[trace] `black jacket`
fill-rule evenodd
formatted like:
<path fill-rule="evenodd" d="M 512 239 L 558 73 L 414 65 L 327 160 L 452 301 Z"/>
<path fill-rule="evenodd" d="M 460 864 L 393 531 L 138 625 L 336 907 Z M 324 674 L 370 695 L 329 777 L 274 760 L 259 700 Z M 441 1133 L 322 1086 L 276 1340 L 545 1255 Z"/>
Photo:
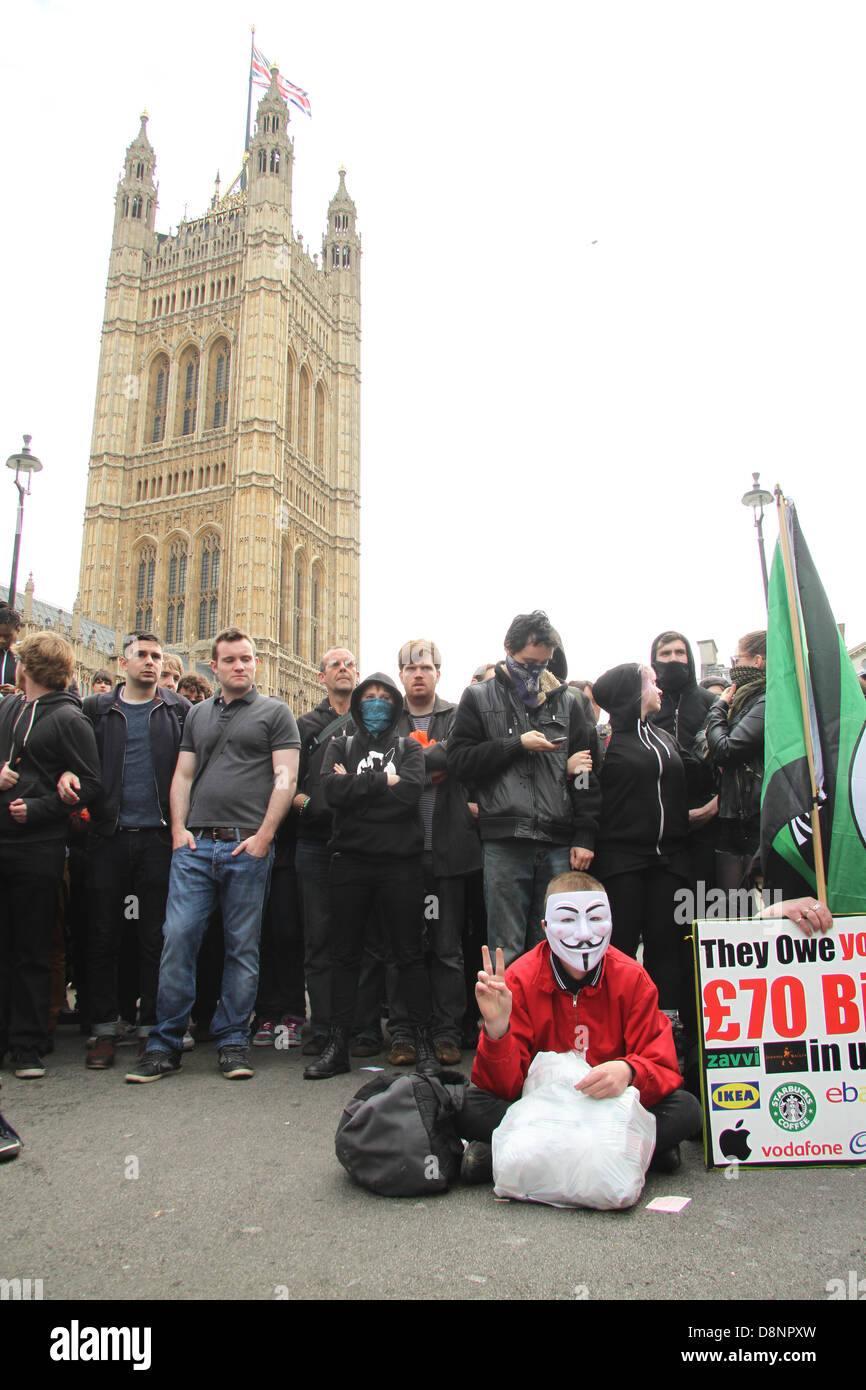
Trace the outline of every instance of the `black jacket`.
<path fill-rule="evenodd" d="M 641 718 L 641 669 L 633 662 L 607 670 L 593 685 L 596 701 L 609 712 L 612 732 L 600 774 L 602 807 L 593 872 L 604 882 L 605 877 L 659 865 L 688 878 L 687 840 L 689 821 L 685 771 L 674 738 Z"/>
<path fill-rule="evenodd" d="M 122 682 L 113 691 L 87 697 L 84 703 L 84 713 L 93 725 L 101 766 L 101 791 L 91 811 L 92 827 L 95 833 L 106 836 L 116 833 L 120 812 L 126 749 L 127 725 L 121 697 Z M 170 824 L 169 797 L 170 787 L 177 761 L 184 721 L 190 708 L 189 700 L 167 688 L 157 687 L 155 702 L 148 719 L 154 783 L 161 814 L 166 825 Z"/>
<path fill-rule="evenodd" d="M 357 732 L 332 738 L 327 744 L 320 775 L 325 800 L 333 813 L 333 834 L 330 846 L 333 852 L 360 855 L 368 859 L 403 858 L 422 854 L 424 838 L 419 806 L 424 784 L 424 757 L 419 742 L 398 736 L 396 728 L 403 706 L 402 695 L 390 677 L 375 672 L 357 686 L 350 699 Z M 360 700 L 367 687 L 375 682 L 393 691 L 393 716 L 385 732 L 372 736 L 365 730 L 359 716 Z M 400 780 L 393 786 L 388 786 L 386 767 L 390 764 Z M 333 772 L 336 763 L 346 767 L 344 775 Z"/>
<path fill-rule="evenodd" d="M 339 717 L 326 696 L 314 709 L 298 718 L 298 726 L 301 743 L 297 790 L 310 798 L 297 819 L 297 840 L 327 844 L 332 833 L 332 812 L 325 799 L 321 781 L 322 766 L 330 738 L 321 743 L 316 742 L 326 728 Z M 355 724 L 350 715 L 342 732 L 348 735 L 355 731 Z M 331 739 L 340 732 L 336 730 Z"/>
<path fill-rule="evenodd" d="M 719 794 L 719 818 L 754 822 L 759 817 L 764 765 L 765 694 L 758 692 L 728 721 L 729 706 L 721 701 L 710 709 L 706 725 L 706 739 L 710 758 L 714 766 L 722 770 Z"/>
<path fill-rule="evenodd" d="M 514 838 L 593 849 L 600 805 L 598 782 L 595 772 L 588 774 L 588 786 L 575 789 L 565 767 L 572 752 L 593 749 L 584 713 L 567 685 L 560 684 L 546 671 L 541 681 L 545 700 L 535 709 L 529 710 L 520 699 L 504 665 L 498 665 L 494 679 L 468 686 L 461 697 L 448 749 L 448 765 L 453 774 L 476 792 L 482 840 Z M 521 735 L 536 728 L 549 737 L 565 735 L 567 740 L 554 752 L 526 753 L 521 743 Z"/>
<path fill-rule="evenodd" d="M 8 761 L 20 777 L 15 786 L 0 792 L 0 839 L 23 843 L 65 839 L 71 810 L 61 800 L 56 789 L 58 778 L 67 770 L 74 772 L 81 784 L 80 807 L 91 805 L 100 791 L 99 763 L 93 730 L 82 714 L 80 698 L 66 691 L 53 691 L 28 703 L 22 696 L 9 696 L 0 701 L 0 766 Z M 18 799 L 24 799 L 28 816 L 23 824 L 16 822 L 9 813 L 9 804 Z"/>
<path fill-rule="evenodd" d="M 661 633 L 652 643 L 650 663 L 655 669 L 659 686 L 662 691 L 662 702 L 660 710 L 650 716 L 650 722 L 670 733 L 683 749 L 691 750 L 697 735 L 704 728 L 708 709 L 715 703 L 716 697 L 709 691 L 698 685 L 694 658 L 690 644 L 682 637 L 688 656 L 687 672 L 689 677 L 680 691 L 664 690 L 662 686 L 664 675 L 659 680 L 659 670 L 683 663 L 657 663 L 656 656 L 661 637 Z"/>
<path fill-rule="evenodd" d="M 449 775 L 447 753 L 457 707 L 436 695 L 427 732 L 432 746 L 422 746 L 425 770 L 425 787 L 429 787 L 434 773 L 444 774 L 444 780 L 438 781 L 434 805 L 432 849 L 433 871 L 436 876 L 449 877 L 471 873 L 481 867 L 481 851 L 477 823 L 468 809 L 468 792 L 455 776 Z M 397 734 L 410 736 L 414 727 L 405 699 L 404 707 L 396 727 Z"/>

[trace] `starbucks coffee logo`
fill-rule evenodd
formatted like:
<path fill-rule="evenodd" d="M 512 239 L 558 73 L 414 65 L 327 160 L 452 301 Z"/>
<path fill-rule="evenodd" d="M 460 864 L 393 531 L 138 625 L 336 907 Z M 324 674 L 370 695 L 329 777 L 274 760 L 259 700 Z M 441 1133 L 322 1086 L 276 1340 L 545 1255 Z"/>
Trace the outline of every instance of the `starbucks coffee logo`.
<path fill-rule="evenodd" d="M 815 1098 L 809 1089 L 798 1083 L 788 1083 L 776 1089 L 770 1099 L 770 1112 L 773 1120 L 777 1126 L 789 1132 L 798 1132 L 809 1126 L 815 1117 L 816 1111 Z"/>

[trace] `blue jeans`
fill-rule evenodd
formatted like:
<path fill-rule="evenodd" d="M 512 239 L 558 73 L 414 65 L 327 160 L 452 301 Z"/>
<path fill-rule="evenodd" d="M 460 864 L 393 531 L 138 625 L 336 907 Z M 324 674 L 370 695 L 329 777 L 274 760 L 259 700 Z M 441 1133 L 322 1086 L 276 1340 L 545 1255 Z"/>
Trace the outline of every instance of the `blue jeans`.
<path fill-rule="evenodd" d="M 570 848 L 537 841 L 512 838 L 483 841 L 483 876 L 488 928 L 488 947 L 495 967 L 495 948 L 502 947 L 506 966 L 542 940 L 542 923 L 547 885 L 557 875 L 568 872 L 570 865 Z"/>
<path fill-rule="evenodd" d="M 255 1003 L 258 980 L 260 929 L 274 851 L 272 844 L 267 857 L 255 858 L 243 851 L 233 859 L 236 843 L 196 837 L 196 848 L 182 847 L 173 851 L 157 998 L 157 1022 L 150 1034 L 147 1050 L 179 1052 L 196 995 L 196 961 L 208 920 L 217 906 L 221 907 L 225 945 L 225 959 L 220 997 L 210 1027 L 217 1048 L 246 1045 L 249 1037 L 249 1018 Z"/>

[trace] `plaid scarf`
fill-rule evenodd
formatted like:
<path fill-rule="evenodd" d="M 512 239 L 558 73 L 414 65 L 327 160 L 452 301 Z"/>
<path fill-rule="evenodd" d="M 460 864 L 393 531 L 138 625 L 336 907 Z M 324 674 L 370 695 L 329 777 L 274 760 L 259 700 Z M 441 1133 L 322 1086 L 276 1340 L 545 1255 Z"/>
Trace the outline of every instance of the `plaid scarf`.
<path fill-rule="evenodd" d="M 731 669 L 731 680 L 737 687 L 729 709 L 728 717 L 729 723 L 742 712 L 744 705 L 757 696 L 764 693 L 766 689 L 766 670 L 762 668 L 756 668 L 744 666 L 739 666 Z"/>

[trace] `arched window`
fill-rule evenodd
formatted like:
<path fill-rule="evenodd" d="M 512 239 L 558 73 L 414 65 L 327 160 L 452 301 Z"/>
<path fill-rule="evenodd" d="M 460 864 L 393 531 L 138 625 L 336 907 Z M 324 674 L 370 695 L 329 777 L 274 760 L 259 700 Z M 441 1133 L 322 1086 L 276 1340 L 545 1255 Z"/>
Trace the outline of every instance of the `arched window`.
<path fill-rule="evenodd" d="M 280 152 L 276 149 L 271 149 L 270 156 L 269 167 L 272 174 L 279 175 L 280 165 Z"/>
<path fill-rule="evenodd" d="M 136 614 L 135 627 L 140 628 L 152 626 L 153 618 L 153 600 L 155 585 L 156 559 L 156 548 L 152 543 L 139 548 L 135 570 L 135 600 Z"/>
<path fill-rule="evenodd" d="M 293 646 L 294 654 L 299 658 L 302 654 L 302 636 L 304 612 L 304 566 L 301 554 L 296 554 L 294 562 L 293 597 L 293 613 L 294 619 Z"/>
<path fill-rule="evenodd" d="M 290 636 L 292 628 L 292 583 L 293 573 L 292 558 L 289 549 L 284 545 L 281 551 L 280 594 L 279 615 L 279 641 L 281 646 L 288 647 L 290 643 Z"/>
<path fill-rule="evenodd" d="M 220 559 L 221 561 L 220 539 L 215 533 L 208 533 L 201 541 L 200 590 L 198 633 L 199 640 L 216 636 L 219 602 Z"/>
<path fill-rule="evenodd" d="M 185 539 L 177 538 L 170 544 L 168 567 L 168 604 L 166 612 L 165 633 L 166 644 L 181 640 L 183 601 L 186 590 L 188 555 L 188 547 Z"/>
<path fill-rule="evenodd" d="M 309 659 L 312 664 L 317 665 L 319 660 L 320 653 L 319 648 L 320 612 L 322 593 L 321 575 L 318 566 L 314 566 L 312 573 L 310 591 L 310 650 Z"/>
<path fill-rule="evenodd" d="M 131 215 L 133 219 L 140 219 L 142 211 L 142 200 L 140 196 L 135 196 L 132 201 L 131 210 Z"/>
<path fill-rule="evenodd" d="M 261 174 L 267 172 L 267 151 L 261 148 L 258 153 L 258 169 Z"/>
<path fill-rule="evenodd" d="M 228 414 L 230 360 L 230 349 L 227 340 L 222 337 L 211 348 L 209 360 L 207 417 L 210 427 L 215 429 L 225 427 L 227 423 Z"/>
<path fill-rule="evenodd" d="M 292 443 L 295 434 L 294 425 L 295 377 L 296 365 L 293 355 L 290 350 L 287 357 L 286 372 L 286 397 L 285 420 L 286 443 Z"/>
<path fill-rule="evenodd" d="M 309 457 L 310 402 L 311 390 L 311 378 L 305 365 L 301 370 L 299 380 L 299 408 L 298 445 L 299 451 L 305 456 Z"/>
<path fill-rule="evenodd" d="M 169 375 L 169 360 L 166 354 L 159 354 L 151 365 L 149 376 L 149 399 L 146 434 L 146 442 L 151 443 L 161 442 L 165 436 L 165 432 Z"/>
<path fill-rule="evenodd" d="M 343 267 L 350 267 L 351 261 L 351 254 L 350 249 L 347 245 L 342 248 L 342 263 Z"/>
<path fill-rule="evenodd" d="M 196 432 L 200 353 L 190 345 L 184 351 L 180 359 L 178 370 L 177 399 L 175 435 L 192 435 Z"/>
<path fill-rule="evenodd" d="M 314 442 L 314 463 L 319 471 L 323 471 L 325 454 L 325 426 L 326 404 L 325 391 L 320 381 L 316 386 L 315 395 Z"/>

